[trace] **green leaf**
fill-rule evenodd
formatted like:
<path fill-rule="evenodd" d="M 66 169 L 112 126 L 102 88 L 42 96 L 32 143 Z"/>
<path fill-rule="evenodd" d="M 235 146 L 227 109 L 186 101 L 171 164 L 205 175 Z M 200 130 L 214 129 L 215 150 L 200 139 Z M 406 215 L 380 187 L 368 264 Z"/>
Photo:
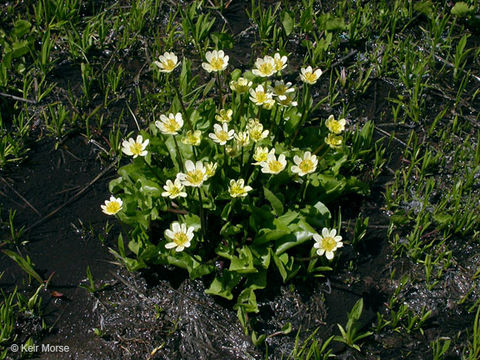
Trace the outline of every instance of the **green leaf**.
<path fill-rule="evenodd" d="M 231 258 L 231 263 L 229 269 L 229 271 L 240 273 L 253 273 L 258 272 L 253 263 L 253 256 L 248 246 L 243 246 L 241 249 L 237 250 L 239 255 Z"/>
<path fill-rule="evenodd" d="M 444 226 L 448 225 L 451 221 L 452 220 L 452 216 L 446 213 L 439 213 L 433 215 L 433 218 L 439 225 Z"/>
<path fill-rule="evenodd" d="M 423 0 L 425 1 L 420 1 L 414 4 L 414 9 L 415 11 L 423 14 L 429 18 L 431 18 L 433 14 L 433 5 L 431 1 L 432 0 Z"/>
<path fill-rule="evenodd" d="M 284 283 L 285 282 L 292 278 L 297 274 L 300 269 L 300 265 L 294 263 L 294 259 L 293 256 L 290 256 L 286 253 L 280 255 L 274 254 L 273 257 L 274 261 L 282 277 Z"/>
<path fill-rule="evenodd" d="M 11 34 L 17 38 L 20 38 L 27 34 L 30 31 L 31 27 L 31 23 L 25 20 L 20 19 L 15 22 L 14 27 Z"/>
<path fill-rule="evenodd" d="M 215 84 L 215 77 L 213 77 L 206 85 L 203 92 L 203 97 L 206 97 Z"/>
<path fill-rule="evenodd" d="M 267 334 L 262 334 L 258 336 L 256 332 L 254 331 L 253 330 L 251 336 L 252 342 L 255 346 L 259 346 L 265 342 L 267 336 L 265 335 Z"/>
<path fill-rule="evenodd" d="M 289 322 L 288 322 L 281 328 L 281 332 L 286 335 L 290 333 L 291 333 L 292 329 L 292 324 Z"/>
<path fill-rule="evenodd" d="M 228 271 L 223 271 L 221 277 L 215 277 L 210 286 L 204 293 L 214 295 L 220 296 L 229 300 L 233 299 L 233 295 L 231 292 L 235 286 L 239 283 L 242 278 L 240 274 L 235 273 Z"/>
<path fill-rule="evenodd" d="M 217 49 L 224 49 L 224 50 L 228 49 L 232 49 L 234 46 L 234 41 L 233 37 L 226 33 L 222 32 L 220 33 L 211 33 L 211 37 Z"/>
<path fill-rule="evenodd" d="M 286 36 L 288 36 L 293 32 L 294 26 L 294 21 L 293 19 L 287 11 L 285 11 L 283 15 L 282 22 L 283 27 L 285 31 Z"/>
<path fill-rule="evenodd" d="M 250 288 L 254 290 L 258 289 L 262 289 L 266 288 L 267 284 L 267 270 L 265 269 L 259 269 L 261 270 L 256 273 L 250 274 L 247 276 L 247 280 L 245 286 Z"/>
<path fill-rule="evenodd" d="M 121 185 L 123 181 L 123 179 L 122 177 L 118 177 L 118 178 L 111 180 L 109 184 L 109 189 L 110 193 L 115 193 L 118 191 L 122 189 L 122 187 Z"/>
<path fill-rule="evenodd" d="M 256 299 L 256 296 L 252 287 L 248 287 L 250 288 L 245 288 L 238 296 L 236 305 L 234 307 L 235 310 L 239 308 L 243 308 L 245 312 L 253 312 L 258 313 L 259 311 Z"/>
<path fill-rule="evenodd" d="M 352 309 L 349 315 L 349 318 L 354 318 L 352 319 L 356 320 L 360 319 L 363 309 L 363 298 L 360 298 L 355 304 Z"/>
<path fill-rule="evenodd" d="M 21 57 L 29 52 L 29 42 L 26 40 L 21 40 L 23 41 L 18 41 L 12 44 L 12 51 L 11 55 L 15 58 L 17 58 Z"/>
<path fill-rule="evenodd" d="M 3 253 L 8 256 L 18 264 L 21 269 L 36 280 L 41 284 L 43 284 L 43 280 L 39 274 L 35 271 L 31 264 L 30 258 L 28 256 L 24 258 L 19 254 L 15 252 L 8 250 L 2 250 Z"/>
<path fill-rule="evenodd" d="M 455 16 L 462 17 L 466 17 L 470 15 L 475 10 L 473 6 L 468 6 L 467 2 L 457 2 L 451 10 L 451 14 Z"/>
<path fill-rule="evenodd" d="M 282 215 L 284 210 L 282 202 L 271 192 L 268 188 L 264 187 L 264 194 L 265 198 L 269 201 L 277 216 L 281 216 Z"/>
<path fill-rule="evenodd" d="M 285 282 L 287 278 L 288 275 L 284 265 L 284 261 L 287 262 L 288 260 L 288 254 L 283 254 L 280 256 L 276 256 L 278 255 L 274 254 L 273 257 L 274 262 L 276 265 L 283 280 L 283 282 Z"/>

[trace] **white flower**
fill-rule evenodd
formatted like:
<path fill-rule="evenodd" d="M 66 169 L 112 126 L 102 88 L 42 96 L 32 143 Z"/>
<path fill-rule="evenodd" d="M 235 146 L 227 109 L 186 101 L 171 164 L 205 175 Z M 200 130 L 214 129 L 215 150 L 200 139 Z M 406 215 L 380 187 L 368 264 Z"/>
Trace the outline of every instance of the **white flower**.
<path fill-rule="evenodd" d="M 180 196 L 181 197 L 186 197 L 187 193 L 183 191 L 184 187 L 185 186 L 181 183 L 179 179 L 175 179 L 173 183 L 171 180 L 167 180 L 166 185 L 162 186 L 165 191 L 166 192 L 162 192 L 162 196 L 165 197 L 169 197 L 170 199 L 174 199 Z"/>
<path fill-rule="evenodd" d="M 340 134 L 345 128 L 346 120 L 342 118 L 343 119 L 335 120 L 334 115 L 330 115 L 326 121 L 325 124 L 329 131 L 335 134 Z"/>
<path fill-rule="evenodd" d="M 289 82 L 285 84 L 284 81 L 277 81 L 277 80 L 273 83 L 275 84 L 273 88 L 272 89 L 274 95 L 277 96 L 279 100 L 284 100 L 287 98 L 288 94 L 294 92 L 295 88 L 291 87 L 292 83 L 290 82 Z"/>
<path fill-rule="evenodd" d="M 148 144 L 149 144 L 149 140 L 147 138 L 144 142 L 142 135 L 138 135 L 136 139 L 130 138 L 127 140 L 129 141 L 125 140 L 122 142 L 122 152 L 127 155 L 129 156 L 133 156 L 134 159 L 138 156 L 146 156 L 148 152 L 145 149 Z"/>
<path fill-rule="evenodd" d="M 253 158 L 256 162 L 253 163 L 253 165 L 261 165 L 261 163 L 266 161 L 269 153 L 269 151 L 267 147 L 256 147 L 255 150 L 253 157 Z M 275 149 L 273 149 L 271 150 L 273 154 L 275 153 Z"/>
<path fill-rule="evenodd" d="M 163 134 L 175 135 L 179 133 L 178 132 L 182 127 L 184 123 L 181 112 L 175 115 L 171 112 L 168 117 L 164 115 L 160 115 L 160 121 L 156 120 L 155 125 Z"/>
<path fill-rule="evenodd" d="M 236 142 L 239 147 L 244 147 L 249 145 L 250 141 L 249 133 L 247 132 L 240 132 L 237 134 L 235 134 L 235 138 Z"/>
<path fill-rule="evenodd" d="M 260 123 L 258 119 L 249 119 L 248 123 L 247 124 L 247 128 L 250 138 L 255 142 L 256 142 L 260 141 L 268 136 L 269 132 L 269 130 L 263 130 L 263 125 Z"/>
<path fill-rule="evenodd" d="M 105 205 L 101 205 L 102 212 L 108 215 L 114 215 L 120 211 L 121 210 L 122 210 L 123 203 L 121 199 L 122 198 L 116 198 L 112 195 L 109 200 L 105 200 Z"/>
<path fill-rule="evenodd" d="M 218 115 L 215 115 L 215 118 L 218 122 L 223 123 L 227 123 L 231 121 L 232 119 L 233 111 L 230 109 L 221 109 Z"/>
<path fill-rule="evenodd" d="M 275 104 L 275 100 L 273 99 L 269 99 L 267 100 L 262 104 L 262 108 L 266 109 L 267 110 L 271 110 Z"/>
<path fill-rule="evenodd" d="M 208 162 L 210 163 L 206 163 L 205 166 L 207 178 L 213 177 L 215 173 L 217 168 L 218 164 L 213 162 Z"/>
<path fill-rule="evenodd" d="M 298 174 L 299 176 L 303 176 L 310 173 L 314 172 L 317 168 L 318 162 L 316 155 L 312 155 L 311 152 L 307 151 L 304 154 L 303 159 L 296 155 L 294 157 L 294 161 L 295 165 L 291 167 L 291 171 Z"/>
<path fill-rule="evenodd" d="M 338 248 L 343 247 L 342 238 L 341 236 L 336 235 L 336 230 L 332 229 L 322 228 L 322 235 L 316 234 L 313 235 L 313 239 L 315 240 L 314 248 L 318 249 L 316 253 L 321 257 L 324 253 L 328 260 L 333 259 L 334 253 Z"/>
<path fill-rule="evenodd" d="M 182 139 L 182 143 L 189 145 L 196 146 L 200 145 L 201 141 L 201 132 L 200 130 L 196 130 L 192 132 L 192 130 L 188 130 L 186 134 Z"/>
<path fill-rule="evenodd" d="M 228 130 L 228 126 L 225 122 L 221 125 L 217 124 L 214 124 L 214 133 L 210 133 L 209 136 L 213 141 L 221 145 L 225 145 L 227 141 L 231 140 L 233 138 L 234 134 L 234 130 Z"/>
<path fill-rule="evenodd" d="M 216 72 L 225 70 L 228 64 L 229 56 L 225 55 L 223 50 L 214 50 L 212 51 L 207 51 L 205 55 L 207 62 L 202 62 L 202 67 L 208 72 Z"/>
<path fill-rule="evenodd" d="M 301 72 L 300 77 L 302 81 L 306 83 L 311 85 L 315 84 L 323 72 L 319 69 L 316 69 L 314 72 L 311 66 L 306 67 L 308 68 L 301 68 Z"/>
<path fill-rule="evenodd" d="M 278 72 L 282 70 L 286 67 L 287 59 L 288 61 L 287 56 L 282 56 L 278 53 L 275 53 L 274 57 L 274 61 L 275 71 Z"/>
<path fill-rule="evenodd" d="M 278 158 L 278 161 L 274 153 L 274 148 L 273 150 L 272 148 L 273 152 L 271 150 L 267 157 L 267 160 L 260 163 L 262 173 L 277 174 L 281 172 L 286 166 L 286 161 L 285 156 L 284 154 L 280 154 Z"/>
<path fill-rule="evenodd" d="M 241 77 L 236 80 L 235 82 L 233 79 L 230 83 L 230 87 L 232 91 L 235 91 L 239 93 L 243 93 L 247 92 L 252 85 L 252 81 L 249 81 L 249 80 L 242 77 Z"/>
<path fill-rule="evenodd" d="M 283 99 L 277 98 L 277 103 L 284 107 L 286 107 L 293 106 L 293 107 L 297 106 L 297 102 L 293 100 L 295 95 L 292 93 L 285 95 L 285 99 Z"/>
<path fill-rule="evenodd" d="M 269 102 L 273 99 L 273 94 L 269 92 L 266 92 L 263 86 L 262 85 L 258 85 L 254 91 L 254 89 L 250 89 L 249 91 L 250 95 L 250 100 L 257 105 L 262 105 Z"/>
<path fill-rule="evenodd" d="M 206 170 L 202 162 L 198 160 L 195 165 L 190 159 L 185 162 L 185 173 L 178 173 L 176 177 L 184 186 L 200 187 L 203 183 L 208 177 Z"/>
<path fill-rule="evenodd" d="M 337 136 L 330 132 L 324 140 L 331 148 L 335 148 L 339 147 L 342 143 L 343 139 L 341 136 Z"/>
<path fill-rule="evenodd" d="M 229 189 L 228 189 L 230 196 L 234 198 L 239 197 L 244 197 L 248 195 L 248 192 L 252 190 L 252 187 L 244 185 L 244 179 L 240 179 L 236 180 L 236 181 L 232 179 L 230 182 Z"/>
<path fill-rule="evenodd" d="M 257 76 L 264 77 L 268 77 L 272 75 L 276 72 L 276 69 L 274 59 L 270 56 L 266 56 L 262 59 L 263 58 L 258 58 L 255 63 L 255 67 L 252 71 L 253 74 Z"/>
<path fill-rule="evenodd" d="M 165 248 L 170 249 L 174 248 L 178 252 L 182 251 L 186 248 L 191 247 L 191 241 L 194 236 L 194 227 L 189 227 L 187 228 L 186 224 L 181 224 L 177 222 L 171 223 L 171 229 L 167 229 L 165 232 L 165 237 L 172 241 L 165 244 Z"/>
<path fill-rule="evenodd" d="M 173 71 L 179 64 L 177 56 L 172 52 L 165 52 L 164 54 L 159 57 L 159 61 L 155 61 L 154 64 L 159 67 L 160 71 L 162 72 L 169 73 Z"/>

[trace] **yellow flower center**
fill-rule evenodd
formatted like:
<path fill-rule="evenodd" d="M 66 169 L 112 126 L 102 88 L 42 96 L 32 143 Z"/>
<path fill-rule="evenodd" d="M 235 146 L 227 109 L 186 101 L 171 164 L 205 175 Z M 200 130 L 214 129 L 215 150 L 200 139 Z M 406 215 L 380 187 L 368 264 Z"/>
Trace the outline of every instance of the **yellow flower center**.
<path fill-rule="evenodd" d="M 306 72 L 304 75 L 304 76 L 307 81 L 307 82 L 312 83 L 316 81 L 317 79 L 316 75 L 312 72 Z"/>
<path fill-rule="evenodd" d="M 186 180 L 191 184 L 194 186 L 197 186 L 202 184 L 204 179 L 204 173 L 200 170 L 194 170 L 186 173 Z"/>
<path fill-rule="evenodd" d="M 304 159 L 306 160 L 302 160 L 298 166 L 302 172 L 307 173 L 312 171 L 314 167 L 313 162 L 309 159 Z"/>
<path fill-rule="evenodd" d="M 284 95 L 286 93 L 287 87 L 283 84 L 279 84 L 274 87 L 274 92 L 278 95 Z"/>
<path fill-rule="evenodd" d="M 257 124 L 259 125 L 256 125 L 251 128 L 250 127 L 249 133 L 250 137 L 255 141 L 258 141 L 262 139 L 263 137 L 263 127 L 261 124 Z"/>
<path fill-rule="evenodd" d="M 261 162 L 266 161 L 268 157 L 268 153 L 262 153 L 264 152 L 256 154 L 254 156 L 254 160 L 258 161 L 256 162 Z"/>
<path fill-rule="evenodd" d="M 257 91 L 259 92 L 256 92 L 255 96 L 257 103 L 264 103 L 267 99 L 266 93 L 261 91 Z"/>
<path fill-rule="evenodd" d="M 180 189 L 176 186 L 172 186 L 169 190 L 170 195 L 172 196 L 176 196 L 180 193 Z"/>
<path fill-rule="evenodd" d="M 268 166 L 271 172 L 276 173 L 280 172 L 283 168 L 283 167 L 282 163 L 277 160 L 272 161 L 268 162 Z"/>
<path fill-rule="evenodd" d="M 244 187 L 240 186 L 236 183 L 235 183 L 231 186 L 230 191 L 231 195 L 234 196 L 238 196 L 243 194 L 246 193 Z"/>
<path fill-rule="evenodd" d="M 168 71 L 172 71 L 175 67 L 175 65 L 176 65 L 174 61 L 170 59 L 167 59 L 163 64 L 164 70 Z"/>
<path fill-rule="evenodd" d="M 207 165 L 206 168 L 206 174 L 208 177 L 212 177 L 215 173 L 215 169 L 216 171 L 214 164 L 213 166 L 209 165 Z"/>
<path fill-rule="evenodd" d="M 121 206 L 119 202 L 115 201 L 110 201 L 112 202 L 107 203 L 105 209 L 106 212 L 110 214 L 115 214 L 121 210 Z"/>
<path fill-rule="evenodd" d="M 214 71 L 218 71 L 222 70 L 224 64 L 224 60 L 221 58 L 217 57 L 213 57 L 210 62 L 210 64 Z"/>
<path fill-rule="evenodd" d="M 174 234 L 173 242 L 179 246 L 183 246 L 184 245 L 188 242 L 188 238 L 186 234 L 182 232 L 179 232 Z"/>
<path fill-rule="evenodd" d="M 332 251 L 336 247 L 337 243 L 332 237 L 324 237 L 321 242 L 321 248 L 328 252 Z"/>
<path fill-rule="evenodd" d="M 275 59 L 274 60 L 275 66 L 275 70 L 278 71 L 282 70 L 283 65 L 283 61 L 279 58 Z"/>
<path fill-rule="evenodd" d="M 179 125 L 176 120 L 177 119 L 169 119 L 165 124 L 165 129 L 169 132 L 177 132 L 179 129 Z"/>
<path fill-rule="evenodd" d="M 199 140 L 199 138 L 192 134 L 191 135 L 187 135 L 186 140 L 187 143 L 193 145 L 197 144 Z"/>
<path fill-rule="evenodd" d="M 272 63 L 268 62 L 264 62 L 259 66 L 258 70 L 265 75 L 267 75 L 267 76 L 272 74 L 274 70 Z"/>
<path fill-rule="evenodd" d="M 131 151 L 133 155 L 140 155 L 143 150 L 142 144 L 136 142 L 130 145 L 130 151 Z"/>
<path fill-rule="evenodd" d="M 337 146 L 341 145 L 342 141 L 342 137 L 333 135 L 334 134 L 329 134 L 325 140 L 326 143 L 332 146 Z"/>
<path fill-rule="evenodd" d="M 229 136 L 227 131 L 222 130 L 218 132 L 217 131 L 216 135 L 218 139 L 222 142 L 224 142 L 228 141 Z"/>
<path fill-rule="evenodd" d="M 336 133 L 340 133 L 342 131 L 342 127 L 339 121 L 338 121 L 335 120 L 330 123 L 330 128 L 332 132 Z"/>

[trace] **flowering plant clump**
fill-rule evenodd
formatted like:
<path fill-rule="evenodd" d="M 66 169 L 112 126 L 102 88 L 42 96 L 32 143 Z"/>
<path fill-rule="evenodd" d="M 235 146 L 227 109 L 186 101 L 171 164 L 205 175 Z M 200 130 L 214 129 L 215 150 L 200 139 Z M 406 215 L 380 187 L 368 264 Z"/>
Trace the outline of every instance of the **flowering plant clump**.
<path fill-rule="evenodd" d="M 201 68 L 209 84 L 199 84 L 199 77 L 193 74 L 191 61 L 165 53 L 156 64 L 161 74 L 159 86 L 171 87 L 176 97 L 168 104 L 159 104 L 163 113 L 157 121 L 152 120 L 136 137 L 123 141 L 122 152 L 132 157 L 119 170 L 119 177 L 110 182 L 111 199 L 101 206 L 105 214 L 114 215 L 130 226 L 128 248 L 134 255 L 128 257 L 121 236 L 116 256 L 130 269 L 138 269 L 153 264 L 169 264 L 185 269 L 193 279 L 209 274 L 211 281 L 207 293 L 230 299 L 236 298 L 236 307 L 240 314 L 258 311 L 255 291 L 267 287 L 267 272 L 277 271 L 285 282 L 299 273 L 321 276 L 338 256 L 342 238 L 332 226 L 332 217 L 326 205 L 342 195 L 352 192 L 363 194 L 368 192 L 368 186 L 353 175 L 361 162 L 370 157 L 373 129 L 370 123 L 354 132 L 349 131 L 345 119 L 335 120 L 334 115 L 315 112 L 322 102 L 311 97 L 311 90 L 321 79 L 322 70 L 309 66 L 295 69 L 296 82 L 282 80 L 283 72 L 292 65 L 285 54 L 276 53 L 256 59 L 253 70 L 243 72 L 229 68 L 229 57 L 222 49 L 205 52 Z M 180 61 L 183 68 L 177 76 L 173 71 Z M 214 73 L 212 80 L 207 73 Z"/>

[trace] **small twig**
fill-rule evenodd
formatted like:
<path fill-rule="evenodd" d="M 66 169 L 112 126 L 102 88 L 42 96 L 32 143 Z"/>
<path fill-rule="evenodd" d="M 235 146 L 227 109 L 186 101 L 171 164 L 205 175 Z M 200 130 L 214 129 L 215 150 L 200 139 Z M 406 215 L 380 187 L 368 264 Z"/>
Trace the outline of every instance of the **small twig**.
<path fill-rule="evenodd" d="M 185 210 L 169 208 L 168 207 L 166 211 L 169 212 L 182 215 L 187 215 L 189 212 Z"/>
<path fill-rule="evenodd" d="M 110 271 L 110 274 L 114 276 L 115 278 L 121 282 L 130 289 L 139 295 L 142 299 L 146 300 L 150 300 L 146 295 L 141 292 L 134 286 L 129 283 L 123 278 L 112 271 Z"/>
<path fill-rule="evenodd" d="M 34 223 L 25 230 L 24 233 L 27 233 L 37 226 L 49 219 L 59 211 L 76 200 L 85 192 L 96 182 L 115 166 L 117 163 L 118 159 L 113 162 L 106 168 L 102 171 L 84 187 L 79 191 L 72 197 L 67 201 Z"/>
<path fill-rule="evenodd" d="M 395 136 L 392 134 L 376 126 L 375 125 L 375 130 L 376 130 L 382 134 L 386 136 L 391 137 L 402 145 L 408 148 L 409 148 L 408 144 L 407 144 L 400 139 Z"/>
<path fill-rule="evenodd" d="M 346 60 L 358 53 L 358 50 L 352 50 L 352 51 L 343 57 L 341 58 L 337 61 L 330 66 L 333 67 L 337 66 L 341 64 Z"/>
<path fill-rule="evenodd" d="M 6 184 L 8 188 L 14 192 L 18 197 L 24 201 L 26 205 L 32 209 L 38 216 L 42 216 L 42 214 L 27 200 L 10 185 L 2 176 L 1 178 L 2 182 Z"/>
<path fill-rule="evenodd" d="M 37 104 L 37 101 L 24 98 L 13 95 L 0 92 L 0 96 L 7 98 L 32 104 Z"/>

